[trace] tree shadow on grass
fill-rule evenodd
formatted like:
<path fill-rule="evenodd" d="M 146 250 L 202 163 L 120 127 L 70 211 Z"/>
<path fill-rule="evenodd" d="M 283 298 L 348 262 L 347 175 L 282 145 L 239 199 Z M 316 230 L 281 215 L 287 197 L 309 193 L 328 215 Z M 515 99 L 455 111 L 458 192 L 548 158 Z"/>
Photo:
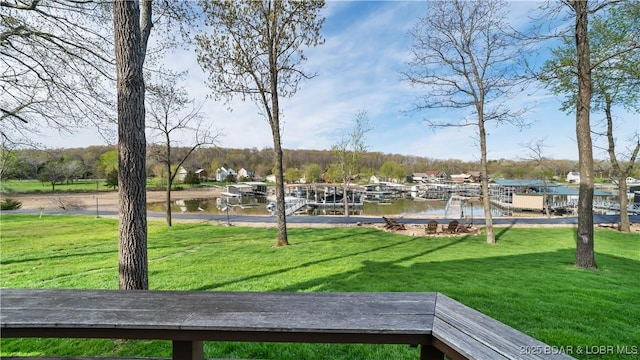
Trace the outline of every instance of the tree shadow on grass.
<path fill-rule="evenodd" d="M 410 237 L 403 241 L 397 241 L 390 244 L 369 249 L 362 251 L 346 253 L 338 256 L 327 257 L 290 267 L 282 268 L 276 270 L 232 280 L 214 283 L 199 287 L 193 290 L 212 290 L 231 285 L 257 279 L 268 277 L 325 263 L 329 263 L 336 260 L 373 253 L 383 250 L 389 251 L 395 247 L 399 247 L 413 242 L 424 241 L 423 237 Z M 437 251 L 464 241 L 468 237 L 461 237 L 459 238 L 451 238 L 455 240 L 442 245 L 411 256 L 404 259 L 404 260 L 421 256 Z"/>
<path fill-rule="evenodd" d="M 502 236 L 503 236 L 511 229 L 515 226 L 515 219 L 508 225 L 510 226 L 503 227 L 499 227 L 500 231 L 498 231 L 495 235 L 496 242 L 499 241 Z"/>
<path fill-rule="evenodd" d="M 100 251 L 86 252 L 68 253 L 56 255 L 34 257 L 30 257 L 15 259 L 4 259 L 0 260 L 0 265 L 7 265 L 23 263 L 38 261 L 45 261 L 59 259 L 68 259 L 76 257 L 83 257 L 97 255 L 113 255 L 117 256 L 117 248 L 116 250 Z"/>
<path fill-rule="evenodd" d="M 637 290 L 640 286 L 640 278 L 633 275 L 640 266 L 640 261 L 606 254 L 597 254 L 600 271 L 576 269 L 573 264 L 575 252 L 572 248 L 549 252 L 444 261 L 419 261 L 407 266 L 403 265 L 412 258 L 418 258 L 419 254 L 389 262 L 363 261 L 358 269 L 285 286 L 277 291 L 352 292 L 441 292 L 471 307 L 551 345 L 558 346 L 613 343 L 632 346 L 634 340 L 640 338 L 640 330 L 634 324 L 640 323 L 640 305 L 637 301 Z"/>
<path fill-rule="evenodd" d="M 380 232 L 380 230 L 373 228 L 359 228 L 356 234 L 348 228 L 344 228 L 344 231 L 339 231 L 335 228 L 317 229 L 319 228 L 294 228 L 288 231 L 292 238 L 305 238 L 309 237 L 314 239 L 307 242 L 308 243 L 316 243 L 333 242 L 341 240 L 350 235 L 362 238 L 366 241 L 366 236 L 373 235 L 377 236 Z M 318 236 L 318 233 L 326 230 L 326 234 L 333 234 L 330 236 Z M 295 239 L 290 242 L 294 245 L 296 245 Z"/>

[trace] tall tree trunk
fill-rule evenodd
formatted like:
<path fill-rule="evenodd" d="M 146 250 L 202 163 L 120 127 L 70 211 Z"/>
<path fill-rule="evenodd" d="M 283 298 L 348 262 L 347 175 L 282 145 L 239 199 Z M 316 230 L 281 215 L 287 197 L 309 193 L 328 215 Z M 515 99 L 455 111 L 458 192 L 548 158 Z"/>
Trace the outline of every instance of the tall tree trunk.
<path fill-rule="evenodd" d="M 269 84 L 269 90 L 271 102 L 270 106 L 271 110 L 270 124 L 274 143 L 274 153 L 276 169 L 276 204 L 278 235 L 276 246 L 284 246 L 289 245 L 287 233 L 286 220 L 286 206 L 284 192 L 284 182 L 283 153 L 281 145 L 281 138 L 279 120 L 279 99 L 278 82 L 279 84 L 277 57 L 278 59 L 277 49 L 275 49 L 276 39 L 276 31 L 279 27 L 278 23 L 280 14 L 282 10 L 280 2 L 269 2 L 269 15 L 270 27 L 271 32 L 268 36 L 272 44 L 269 48 L 269 67 L 270 71 Z"/>
<path fill-rule="evenodd" d="M 274 158 L 276 166 L 276 205 L 278 236 L 276 245 L 277 247 L 289 245 L 287 233 L 286 220 L 286 206 L 284 192 L 283 165 L 282 158 L 283 160 L 283 154 L 280 142 L 279 133 L 279 127 L 273 131 L 278 133 L 277 138 L 274 134 Z"/>
<path fill-rule="evenodd" d="M 117 88 L 118 138 L 119 161 L 118 165 L 119 199 L 119 289 L 148 289 L 146 194 L 146 177 L 145 160 L 146 144 L 145 131 L 144 84 L 142 68 L 144 60 L 144 56 L 141 45 L 140 12 L 137 1 L 117 1 L 113 3 L 114 9 L 114 30 Z"/>
<path fill-rule="evenodd" d="M 618 184 L 620 213 L 619 231 L 624 232 L 631 232 L 628 212 L 627 185 L 626 183 L 627 171 L 623 171 L 617 159 L 615 148 L 615 140 L 613 136 L 613 122 L 611 108 L 612 102 L 609 95 L 605 93 L 605 111 L 607 123 L 608 152 L 613 171 L 618 179 Z M 635 161 L 636 152 L 630 159 L 629 169 L 631 169 Z"/>
<path fill-rule="evenodd" d="M 483 206 L 485 217 L 486 239 L 487 243 L 492 244 L 496 243 L 491 211 L 491 206 L 488 182 L 487 159 L 486 131 L 484 125 L 483 110 L 483 106 L 478 106 L 479 126 L 479 130 L 481 154 L 481 185 L 483 197 Z"/>
<path fill-rule="evenodd" d="M 168 226 L 172 226 L 172 221 L 171 198 L 171 189 L 173 181 L 173 175 L 171 172 L 171 145 L 169 135 L 165 133 L 166 137 L 166 146 L 167 144 L 166 153 L 166 161 L 168 178 L 166 192 L 166 221 Z"/>
<path fill-rule="evenodd" d="M 578 148 L 580 179 L 578 209 L 578 220 L 575 265 L 581 268 L 598 268 L 595 262 L 594 247 L 593 212 L 594 182 L 593 155 L 590 122 L 591 99 L 592 91 L 590 55 L 588 32 L 588 2 L 581 0 L 575 0 L 570 2 L 576 14 L 575 36 L 578 61 L 578 90 L 576 120 L 576 129 Z"/>
<path fill-rule="evenodd" d="M 347 180 L 343 188 L 343 194 L 344 214 L 345 217 L 349 217 L 349 208 L 348 189 L 348 184 L 349 180 Z"/>
<path fill-rule="evenodd" d="M 546 175 L 543 175 L 543 184 L 544 188 L 543 199 L 543 207 L 547 218 L 550 218 L 551 216 L 550 210 L 548 204 L 548 189 L 546 179 Z"/>
<path fill-rule="evenodd" d="M 171 199 L 171 189 L 172 183 L 171 185 L 171 180 L 169 179 L 167 188 L 166 189 L 166 221 L 168 226 L 172 226 L 172 218 Z"/>
<path fill-rule="evenodd" d="M 631 232 L 628 211 L 627 187 L 626 180 L 626 174 L 620 175 L 618 180 L 619 184 L 618 186 L 619 194 L 620 218 L 619 231 L 624 232 Z"/>
<path fill-rule="evenodd" d="M 281 145 L 281 138 L 279 122 L 279 107 L 277 93 L 277 73 L 274 62 L 272 69 L 271 82 L 271 101 L 272 121 L 270 122 L 274 144 L 274 159 L 276 170 L 276 205 L 278 236 L 276 245 L 277 247 L 289 245 L 287 233 L 286 220 L 286 205 L 284 193 L 283 151 Z"/>

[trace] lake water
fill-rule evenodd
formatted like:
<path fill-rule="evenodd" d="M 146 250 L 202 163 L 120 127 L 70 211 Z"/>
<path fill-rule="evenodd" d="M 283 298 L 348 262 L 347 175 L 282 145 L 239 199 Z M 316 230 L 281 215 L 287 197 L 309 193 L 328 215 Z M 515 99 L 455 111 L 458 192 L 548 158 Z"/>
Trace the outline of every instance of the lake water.
<path fill-rule="evenodd" d="M 218 214 L 243 215 L 272 215 L 267 209 L 268 200 L 264 197 L 245 197 L 241 199 L 237 198 L 216 198 L 181 200 L 172 202 L 172 211 L 176 213 L 195 213 Z M 445 217 L 446 201 L 415 201 L 408 199 L 396 199 L 387 204 L 365 202 L 362 207 L 350 209 L 351 215 L 379 216 L 386 216 L 390 215 L 411 217 L 412 216 L 420 216 Z M 478 217 L 484 217 L 484 212 L 481 202 L 468 202 L 460 215 L 451 214 L 451 218 Z M 344 214 L 343 204 L 337 203 L 335 207 L 319 208 L 297 213 L 296 215 L 340 215 Z M 148 207 L 150 211 L 165 212 L 165 203 L 151 203 Z M 492 216 L 498 216 L 509 215 L 497 209 L 492 209 Z"/>

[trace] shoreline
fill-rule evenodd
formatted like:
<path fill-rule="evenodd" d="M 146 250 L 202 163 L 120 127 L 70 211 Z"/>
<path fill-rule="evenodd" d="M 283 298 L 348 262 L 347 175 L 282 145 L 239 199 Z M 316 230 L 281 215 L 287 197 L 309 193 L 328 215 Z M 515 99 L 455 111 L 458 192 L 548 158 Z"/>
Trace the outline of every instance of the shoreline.
<path fill-rule="evenodd" d="M 0 198 L 10 198 L 22 202 L 21 209 L 30 210 L 57 210 L 66 208 L 78 210 L 95 208 L 97 200 L 100 209 L 107 211 L 118 211 L 119 200 L 117 191 L 109 191 L 105 192 L 62 192 L 58 193 L 26 194 L 10 194 L 12 195 L 1 194 Z M 171 200 L 186 200 L 196 198 L 213 198 L 219 196 L 223 190 L 220 188 L 213 187 L 207 188 L 176 190 L 171 191 Z M 162 202 L 166 200 L 166 191 L 162 191 L 149 190 L 147 193 L 147 204 L 152 203 Z"/>
<path fill-rule="evenodd" d="M 86 192 L 34 193 L 6 195 L 0 193 L 0 199 L 9 198 L 22 202 L 21 210 L 34 211 L 60 211 L 71 210 L 90 211 L 96 208 L 96 201 L 100 211 L 117 213 L 119 209 L 118 191 L 94 193 Z M 334 221 L 310 222 L 287 221 L 287 227 L 332 227 L 355 226 L 375 226 L 382 222 L 382 217 L 378 215 L 358 215 L 363 223 L 339 223 Z M 177 190 L 171 192 L 172 201 L 199 198 L 215 198 L 220 196 L 224 189 L 217 187 Z M 523 223 L 512 223 L 508 225 L 494 223 L 495 227 L 543 227 L 564 226 L 575 227 L 575 224 L 558 223 L 553 220 L 567 219 L 567 216 L 553 216 L 549 219 L 545 216 L 516 216 L 520 219 L 541 219 L 541 224 Z M 385 216 L 397 220 L 411 226 L 411 230 L 407 232 L 415 236 L 417 232 L 424 232 L 423 225 L 416 225 L 424 221 L 412 222 L 412 220 L 423 220 L 427 219 L 446 220 L 443 216 L 396 214 Z M 271 216 L 264 216 L 266 221 L 246 221 L 236 218 L 231 220 L 232 226 L 267 227 L 275 227 L 276 223 Z M 222 216 L 213 216 L 209 219 L 191 219 L 174 216 L 172 221 L 183 222 L 201 222 L 222 225 L 226 225 L 226 219 Z M 147 194 L 147 204 L 151 203 L 164 202 L 166 197 L 166 191 L 157 191 L 149 190 Z M 162 213 L 154 212 L 148 215 L 148 221 L 164 221 Z M 640 224 L 634 224 L 632 220 L 632 232 L 640 232 Z M 478 217 L 476 227 L 478 229 L 484 228 L 482 218 Z M 606 223 L 607 227 L 615 227 L 614 223 Z M 117 215 L 105 215 L 103 217 L 117 217 Z M 601 224 L 593 224 L 598 227 L 606 227 Z M 493 217 L 495 221 L 503 217 Z M 324 216 L 328 218 L 335 218 L 335 216 Z M 513 220 L 515 217 L 506 217 Z"/>

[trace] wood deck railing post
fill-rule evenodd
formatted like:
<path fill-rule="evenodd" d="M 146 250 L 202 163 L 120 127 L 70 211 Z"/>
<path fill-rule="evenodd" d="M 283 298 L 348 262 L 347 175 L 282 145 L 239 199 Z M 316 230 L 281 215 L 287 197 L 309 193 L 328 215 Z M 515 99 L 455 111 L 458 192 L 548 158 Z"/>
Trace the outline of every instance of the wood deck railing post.
<path fill-rule="evenodd" d="M 204 360 L 203 341 L 181 341 L 173 340 L 173 360 Z"/>

